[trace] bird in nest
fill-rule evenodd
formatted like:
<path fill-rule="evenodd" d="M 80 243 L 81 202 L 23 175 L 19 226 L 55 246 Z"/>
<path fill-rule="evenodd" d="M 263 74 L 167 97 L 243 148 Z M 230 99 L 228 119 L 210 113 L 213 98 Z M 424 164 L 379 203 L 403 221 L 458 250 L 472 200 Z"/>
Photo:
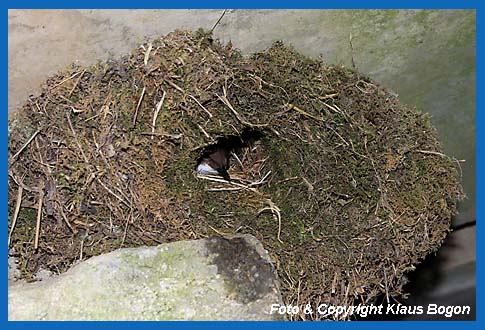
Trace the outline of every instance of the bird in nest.
<path fill-rule="evenodd" d="M 197 165 L 196 170 L 198 174 L 205 175 L 214 175 L 223 177 L 225 180 L 230 181 L 230 176 L 228 172 L 230 165 L 230 159 L 232 154 L 243 148 L 251 146 L 254 142 L 262 137 L 262 132 L 251 130 L 246 130 L 239 136 L 233 135 L 219 138 L 216 143 L 208 146 L 203 149 L 201 154 L 197 161 Z"/>

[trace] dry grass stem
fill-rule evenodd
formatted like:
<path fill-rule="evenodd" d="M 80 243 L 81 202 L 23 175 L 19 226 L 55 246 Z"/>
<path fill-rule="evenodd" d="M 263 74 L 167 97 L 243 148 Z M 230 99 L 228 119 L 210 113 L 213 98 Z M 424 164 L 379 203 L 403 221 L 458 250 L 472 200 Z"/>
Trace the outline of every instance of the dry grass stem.
<path fill-rule="evenodd" d="M 113 196 L 117 199 L 124 204 L 129 207 L 131 207 L 131 206 L 126 200 L 115 193 L 109 188 L 98 178 L 97 179 L 97 180 L 104 189 Z"/>
<path fill-rule="evenodd" d="M 321 96 L 318 98 L 322 100 L 331 99 L 336 97 L 340 94 L 336 93 L 331 93 L 333 94 L 329 94 L 322 96 Z"/>
<path fill-rule="evenodd" d="M 440 156 L 445 158 L 448 157 L 448 156 L 442 153 L 434 151 L 422 150 L 417 150 L 415 151 L 420 153 L 427 154 L 428 154 Z"/>
<path fill-rule="evenodd" d="M 271 199 L 267 199 L 266 201 L 269 207 L 265 207 L 258 211 L 258 215 L 268 210 L 272 212 L 273 217 L 278 220 L 278 226 L 277 239 L 280 243 L 284 244 L 280 237 L 281 237 L 281 225 L 282 227 L 281 220 L 281 215 L 280 211 L 281 211 Z"/>
<path fill-rule="evenodd" d="M 161 100 L 157 103 L 153 118 L 152 125 L 152 134 L 155 132 L 156 124 L 157 119 L 161 108 L 162 108 L 164 100 L 165 100 L 166 93 L 164 90 L 163 93 Z M 151 137 L 152 141 L 154 137 L 154 135 L 153 134 Z"/>
<path fill-rule="evenodd" d="M 153 48 L 153 44 L 150 42 L 149 41 L 148 46 L 145 52 L 144 57 L 144 65 L 147 66 L 150 55 L 151 52 Z"/>
<path fill-rule="evenodd" d="M 147 87 L 143 87 L 142 91 L 140 96 L 136 107 L 135 110 L 132 123 L 132 126 L 135 127 L 138 115 L 139 109 L 143 100 L 145 94 L 146 88 Z"/>
<path fill-rule="evenodd" d="M 256 127 L 266 127 L 269 125 L 267 124 L 253 124 L 248 122 L 237 112 L 229 101 L 226 96 L 227 94 L 225 87 L 223 87 L 223 95 L 218 95 L 217 93 L 217 96 L 231 111 L 241 123 L 247 126 L 255 128 Z"/>
<path fill-rule="evenodd" d="M 22 201 L 23 187 L 19 185 L 18 190 L 16 204 L 11 226 L 8 237 L 8 247 L 10 247 L 11 238 L 13 231 L 14 231 L 17 220 L 21 205 Z"/>
<path fill-rule="evenodd" d="M 77 72 L 75 73 L 69 77 L 66 78 L 62 80 L 58 83 L 51 87 L 51 89 L 54 89 L 60 86 L 66 82 L 74 78 L 82 72 Z"/>
<path fill-rule="evenodd" d="M 193 95 L 189 94 L 187 94 L 190 98 L 194 100 L 199 106 L 201 108 L 209 115 L 209 118 L 212 118 L 213 117 L 212 113 L 207 110 Z"/>
<path fill-rule="evenodd" d="M 227 9 L 225 9 L 219 18 L 213 26 L 210 31 L 211 34 L 220 22 L 226 13 Z"/>
<path fill-rule="evenodd" d="M 173 87 L 177 90 L 185 95 L 186 95 L 196 102 L 199 106 L 201 108 L 209 115 L 209 119 L 213 117 L 212 113 L 207 110 L 194 96 L 188 93 L 183 89 L 176 84 L 171 81 L 172 80 L 166 79 L 165 80 L 169 85 Z"/>
<path fill-rule="evenodd" d="M 211 137 L 201 125 L 197 124 L 197 126 L 201 131 L 204 135 L 205 137 L 211 141 L 213 141 L 213 139 Z"/>
<path fill-rule="evenodd" d="M 75 89 L 78 85 L 82 77 L 86 71 L 87 70 L 83 70 L 80 74 L 74 85 L 68 94 L 68 97 L 71 97 L 72 94 Z"/>
<path fill-rule="evenodd" d="M 32 141 L 38 134 L 39 134 L 40 130 L 39 128 L 38 130 L 34 132 L 30 138 L 24 144 L 11 158 L 13 160 L 15 160 L 22 152 Z"/>
<path fill-rule="evenodd" d="M 45 186 L 43 182 L 39 185 L 39 193 L 38 200 L 37 213 L 36 224 L 35 233 L 34 246 L 34 250 L 38 249 L 39 240 L 40 230 L 42 215 L 42 210 L 44 195 L 44 186 Z"/>
<path fill-rule="evenodd" d="M 386 270 L 385 268 L 383 269 L 384 275 L 384 280 L 386 296 L 386 301 L 388 305 L 390 302 L 389 296 L 388 283 Z"/>
<path fill-rule="evenodd" d="M 69 127 L 76 143 L 86 164 L 90 164 L 90 163 L 79 141 L 76 133 L 73 127 L 70 117 L 69 113 L 66 113 L 66 117 L 68 122 Z"/>
<path fill-rule="evenodd" d="M 313 115 L 290 103 L 288 103 L 284 105 L 284 107 L 289 109 L 294 110 L 302 115 L 303 115 L 316 120 L 319 121 L 324 121 L 324 119 L 322 118 L 317 117 Z"/>
<path fill-rule="evenodd" d="M 254 182 L 250 182 L 249 184 L 244 184 L 233 181 L 238 179 L 234 177 L 230 182 L 222 178 L 217 176 L 205 175 L 198 174 L 197 177 L 213 182 L 224 183 L 235 186 L 237 187 L 228 187 L 210 188 L 206 190 L 211 192 L 220 191 L 231 191 L 250 190 L 259 194 L 262 194 L 258 190 L 252 187 L 258 186 L 264 184 L 271 173 L 269 170 L 264 177 L 259 180 Z"/>

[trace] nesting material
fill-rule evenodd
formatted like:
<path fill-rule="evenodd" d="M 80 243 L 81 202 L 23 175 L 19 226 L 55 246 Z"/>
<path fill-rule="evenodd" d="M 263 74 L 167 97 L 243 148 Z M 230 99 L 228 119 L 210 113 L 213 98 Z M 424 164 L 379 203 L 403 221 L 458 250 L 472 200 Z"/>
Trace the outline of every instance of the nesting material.
<path fill-rule="evenodd" d="M 73 67 L 52 77 L 46 82 L 40 95 L 31 97 L 9 122 L 9 230 L 15 224 L 11 234 L 10 252 L 19 259 L 22 276 L 29 280 L 40 267 L 61 273 L 79 260 L 117 249 L 218 235 L 248 233 L 257 237 L 268 251 L 278 271 L 284 300 L 286 304 L 325 303 L 352 305 L 373 302 L 378 295 L 400 296 L 407 273 L 428 254 L 436 251 L 449 231 L 451 218 L 456 212 L 456 200 L 461 197 L 458 162 L 444 155 L 428 116 L 400 103 L 394 94 L 357 72 L 304 57 L 280 42 L 265 51 L 246 58 L 229 46 L 221 45 L 205 32 L 177 31 L 136 48 L 131 55 L 85 68 Z M 247 129 L 258 132 L 259 138 L 231 151 L 228 181 L 215 173 L 196 173 L 197 161 L 206 148 L 224 138 L 241 136 Z M 39 234 L 35 229 L 39 219 Z"/>

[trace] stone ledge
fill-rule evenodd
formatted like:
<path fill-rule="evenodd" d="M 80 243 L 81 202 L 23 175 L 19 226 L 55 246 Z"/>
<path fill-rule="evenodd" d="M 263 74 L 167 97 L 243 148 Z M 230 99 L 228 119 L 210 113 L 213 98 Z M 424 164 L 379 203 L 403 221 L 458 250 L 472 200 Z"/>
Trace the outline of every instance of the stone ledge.
<path fill-rule="evenodd" d="M 9 283 L 9 320 L 272 320 L 280 318 L 280 314 L 270 315 L 269 310 L 272 304 L 282 304 L 275 271 L 267 253 L 257 239 L 250 235 L 238 235 L 226 238 L 216 237 L 202 240 L 182 241 L 152 247 L 126 248 L 92 258 L 75 266 L 64 274 L 34 283 Z"/>

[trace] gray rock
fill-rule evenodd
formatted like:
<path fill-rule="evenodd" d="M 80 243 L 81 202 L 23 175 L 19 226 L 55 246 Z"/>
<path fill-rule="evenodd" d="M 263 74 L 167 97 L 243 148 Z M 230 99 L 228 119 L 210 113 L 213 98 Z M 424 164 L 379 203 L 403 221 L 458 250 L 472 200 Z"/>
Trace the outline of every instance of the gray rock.
<path fill-rule="evenodd" d="M 277 314 L 270 315 L 269 311 L 272 304 L 282 304 L 275 271 L 267 253 L 256 239 L 249 235 L 239 235 L 227 238 L 216 237 L 208 239 L 192 241 L 183 241 L 151 247 L 121 249 L 107 254 L 94 257 L 75 266 L 64 274 L 34 283 L 9 282 L 8 304 L 9 320 L 269 320 L 282 318 Z"/>
<path fill-rule="evenodd" d="M 8 281 L 16 281 L 19 277 L 20 279 L 20 271 L 18 268 L 18 266 L 17 262 L 18 262 L 17 258 L 8 256 Z"/>

